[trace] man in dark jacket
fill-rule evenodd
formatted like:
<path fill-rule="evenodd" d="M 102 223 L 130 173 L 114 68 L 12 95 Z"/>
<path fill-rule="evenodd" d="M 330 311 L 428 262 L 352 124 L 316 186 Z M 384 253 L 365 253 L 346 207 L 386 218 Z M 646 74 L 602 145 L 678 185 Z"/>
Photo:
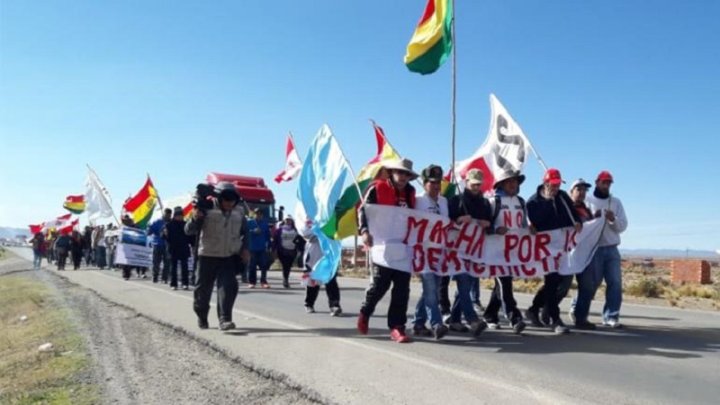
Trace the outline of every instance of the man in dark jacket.
<path fill-rule="evenodd" d="M 168 251 L 170 258 L 170 285 L 173 290 L 178 290 L 178 262 L 180 262 L 181 271 L 180 280 L 184 290 L 189 290 L 188 264 L 188 260 L 190 256 L 190 249 L 191 239 L 185 232 L 185 222 L 183 218 L 183 211 L 182 207 L 175 207 L 173 211 L 173 217 L 165 226 L 163 234 L 164 238 L 167 243 Z"/>
<path fill-rule="evenodd" d="M 491 225 L 492 213 L 489 202 L 483 197 L 481 189 L 483 181 L 483 172 L 477 169 L 471 169 L 466 176 L 466 187 L 462 194 L 451 197 L 448 202 L 449 218 L 454 222 L 461 225 L 475 221 L 484 229 L 488 229 Z M 465 317 L 474 335 L 477 336 L 485 330 L 487 326 L 486 322 L 480 318 L 474 308 L 471 293 L 472 285 L 476 280 L 470 274 L 462 273 L 454 276 L 457 286 L 457 292 L 449 321 L 450 330 L 464 332 L 468 329 L 461 323 L 461 314 Z"/>
<path fill-rule="evenodd" d="M 365 299 L 361 307 L 357 322 L 357 329 L 362 334 L 367 334 L 369 327 L 369 319 L 372 315 L 378 303 L 392 285 L 391 298 L 388 311 L 387 322 L 392 340 L 398 343 L 409 343 L 410 339 L 405 332 L 405 327 L 407 320 L 407 310 L 410 292 L 410 285 L 411 273 L 374 264 L 372 281 L 366 292 Z M 415 209 L 415 188 L 408 183 L 419 176 L 412 170 L 412 161 L 404 159 L 388 163 L 385 167 L 390 171 L 390 178 L 378 180 L 371 184 L 366 193 L 365 203 L 403 207 Z M 373 238 L 369 232 L 367 219 L 363 207 L 360 212 L 360 234 L 366 247 L 370 248 L 373 243 Z"/>
<path fill-rule="evenodd" d="M 551 168 L 547 170 L 544 176 L 542 185 L 538 186 L 537 191 L 527 202 L 527 209 L 531 230 L 539 232 L 569 227 L 574 227 L 578 233 L 582 228 L 582 222 L 568 194 L 559 188 L 563 182 L 559 170 Z M 569 329 L 565 326 L 560 317 L 559 312 L 558 290 L 562 281 L 562 276 L 556 272 L 545 274 L 544 284 L 535 295 L 532 306 L 526 312 L 526 317 L 536 326 L 543 326 L 539 314 L 541 307 L 547 315 L 549 322 L 548 326 L 557 334 L 564 334 L 569 333 Z"/>
<path fill-rule="evenodd" d="M 168 276 L 170 268 L 169 256 L 163 235 L 165 226 L 171 221 L 172 209 L 166 208 L 163 212 L 162 218 L 156 220 L 151 223 L 147 230 L 147 233 L 150 238 L 151 243 L 153 247 L 152 278 L 153 283 L 157 283 L 160 276 L 164 283 L 168 283 Z M 162 263 L 162 273 L 160 273 L 160 266 Z"/>
<path fill-rule="evenodd" d="M 57 256 L 57 270 L 65 270 L 66 261 L 70 252 L 71 242 L 71 237 L 66 233 L 62 233 L 64 234 L 59 235 L 54 244 L 54 248 L 56 252 Z"/>

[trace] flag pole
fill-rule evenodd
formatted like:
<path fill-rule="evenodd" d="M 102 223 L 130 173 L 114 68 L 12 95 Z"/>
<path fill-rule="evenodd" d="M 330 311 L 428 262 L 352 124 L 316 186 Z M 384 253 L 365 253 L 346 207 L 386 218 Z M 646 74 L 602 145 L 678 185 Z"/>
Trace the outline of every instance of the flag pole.
<path fill-rule="evenodd" d="M 452 47 L 452 61 L 451 76 L 452 88 L 451 111 L 451 160 L 452 158 L 451 167 L 451 184 L 456 183 L 455 172 L 455 167 L 456 157 L 455 153 L 456 137 L 456 61 L 456 43 L 455 20 L 456 13 L 455 12 L 455 0 L 452 0 L 452 14 L 453 12 L 451 23 Z"/>
<path fill-rule="evenodd" d="M 548 168 L 541 156 L 539 155 L 532 144 L 532 143 L 529 142 L 529 138 L 528 140 L 528 144 L 530 148 L 530 149 L 536 157 L 536 158 L 543 169 L 545 171 L 549 170 L 548 169 Z"/>
<path fill-rule="evenodd" d="M 112 215 L 114 220 L 115 220 L 117 225 L 120 225 L 120 222 L 117 217 L 111 204 L 108 200 L 105 195 L 106 187 L 99 187 L 99 177 L 93 169 L 87 163 L 86 165 L 91 175 L 91 180 L 97 187 L 100 191 L 100 195 L 111 210 Z"/>

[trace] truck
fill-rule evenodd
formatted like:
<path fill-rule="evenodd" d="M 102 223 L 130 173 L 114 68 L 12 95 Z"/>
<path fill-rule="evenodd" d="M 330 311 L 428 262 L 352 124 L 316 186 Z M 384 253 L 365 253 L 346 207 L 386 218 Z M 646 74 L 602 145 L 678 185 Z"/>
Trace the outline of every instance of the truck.
<path fill-rule="evenodd" d="M 249 211 L 259 208 L 273 225 L 276 221 L 275 200 L 273 192 L 267 186 L 263 178 L 257 177 L 228 174 L 214 172 L 210 172 L 206 178 L 207 183 L 211 185 L 215 185 L 220 182 L 230 182 L 234 185 L 246 208 Z"/>

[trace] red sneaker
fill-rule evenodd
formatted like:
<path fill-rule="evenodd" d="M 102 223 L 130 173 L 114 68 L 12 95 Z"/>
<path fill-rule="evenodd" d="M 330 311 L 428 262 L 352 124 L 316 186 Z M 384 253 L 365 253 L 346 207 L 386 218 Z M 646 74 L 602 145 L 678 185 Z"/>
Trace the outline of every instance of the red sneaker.
<path fill-rule="evenodd" d="M 367 335 L 369 330 L 369 318 L 362 313 L 360 313 L 358 317 L 357 324 L 357 328 L 360 334 Z"/>
<path fill-rule="evenodd" d="M 392 328 L 391 331 L 390 336 L 392 340 L 398 343 L 408 343 L 412 340 L 406 335 L 404 330 L 399 328 Z"/>

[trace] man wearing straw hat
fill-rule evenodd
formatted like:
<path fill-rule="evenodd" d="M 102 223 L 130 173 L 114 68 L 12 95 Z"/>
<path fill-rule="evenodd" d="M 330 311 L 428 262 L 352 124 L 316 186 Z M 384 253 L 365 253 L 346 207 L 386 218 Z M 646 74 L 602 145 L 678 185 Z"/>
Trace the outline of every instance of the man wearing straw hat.
<path fill-rule="evenodd" d="M 362 334 L 368 334 L 369 321 L 378 303 L 392 285 L 391 298 L 387 318 L 387 322 L 392 340 L 399 343 L 406 343 L 411 341 L 404 331 L 407 320 L 407 310 L 409 298 L 411 273 L 374 264 L 372 281 L 366 292 L 366 296 L 361 308 L 357 323 L 358 331 Z M 385 167 L 389 172 L 389 178 L 377 180 L 371 184 L 366 193 L 365 203 L 403 207 L 415 209 L 415 189 L 409 182 L 419 177 L 413 170 L 413 162 L 407 158 L 386 163 Z M 368 229 L 368 224 L 364 209 L 360 209 L 360 232 L 364 245 L 368 248 L 372 247 L 373 241 Z"/>

